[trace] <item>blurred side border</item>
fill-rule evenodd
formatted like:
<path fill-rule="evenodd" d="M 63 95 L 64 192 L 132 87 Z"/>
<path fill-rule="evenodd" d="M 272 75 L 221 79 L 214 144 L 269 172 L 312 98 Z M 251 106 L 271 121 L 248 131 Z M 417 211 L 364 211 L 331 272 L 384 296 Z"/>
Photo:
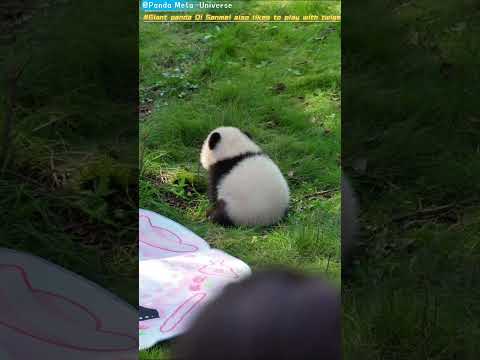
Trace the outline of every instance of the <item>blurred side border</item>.
<path fill-rule="evenodd" d="M 133 304 L 138 302 L 138 252 L 137 248 L 138 212 L 138 4 L 134 2 L 116 2 L 110 1 L 88 2 L 45 0 L 8 1 L 0 3 L 0 85 L 0 246 L 37 255 L 95 282 Z"/>
<path fill-rule="evenodd" d="M 478 343 L 480 311 L 478 304 L 480 284 L 480 180 L 479 141 L 480 130 L 478 98 L 480 84 L 479 59 L 480 7 L 476 1 L 387 1 L 369 0 L 360 2 L 343 2 L 342 14 L 342 163 L 351 180 L 359 201 L 360 231 L 357 235 L 355 256 L 351 265 L 342 267 L 343 336 L 345 358 L 394 359 L 475 359 L 480 352 Z"/>

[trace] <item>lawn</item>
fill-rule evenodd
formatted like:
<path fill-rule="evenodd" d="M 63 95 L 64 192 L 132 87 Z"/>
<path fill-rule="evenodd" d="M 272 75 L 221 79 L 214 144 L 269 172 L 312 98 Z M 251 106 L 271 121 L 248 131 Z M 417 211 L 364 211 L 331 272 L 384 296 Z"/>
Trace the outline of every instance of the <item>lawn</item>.
<path fill-rule="evenodd" d="M 342 161 L 350 170 L 362 204 L 361 250 L 349 276 L 341 278 L 344 315 L 343 327 L 346 358 L 371 359 L 477 359 L 480 351 L 478 340 L 480 325 L 479 289 L 480 199 L 480 169 L 478 142 L 480 133 L 478 103 L 480 76 L 478 69 L 480 49 L 477 39 L 480 22 L 480 13 L 472 2 L 422 0 L 414 2 L 373 0 L 347 6 L 343 10 L 343 23 L 342 112 L 343 118 Z"/>
<path fill-rule="evenodd" d="M 237 24 L 170 24 L 140 23 L 140 98 L 141 102 L 140 129 L 140 207 L 161 213 L 185 225 L 208 241 L 211 245 L 243 260 L 255 270 L 274 265 L 289 266 L 303 271 L 325 274 L 339 286 L 340 282 L 340 83 L 340 24 L 285 24 L 263 23 Z M 201 143 L 212 129 L 220 125 L 235 126 L 250 132 L 255 140 L 277 163 L 289 182 L 292 197 L 290 214 L 280 224 L 267 228 L 224 228 L 208 222 L 204 216 L 208 206 L 206 191 L 206 172 L 198 167 Z M 339 7 L 339 3 L 313 3 L 296 5 L 299 13 L 315 10 L 324 14 L 325 7 Z M 168 347 L 141 353 L 141 359 L 157 359 L 167 357 Z"/>

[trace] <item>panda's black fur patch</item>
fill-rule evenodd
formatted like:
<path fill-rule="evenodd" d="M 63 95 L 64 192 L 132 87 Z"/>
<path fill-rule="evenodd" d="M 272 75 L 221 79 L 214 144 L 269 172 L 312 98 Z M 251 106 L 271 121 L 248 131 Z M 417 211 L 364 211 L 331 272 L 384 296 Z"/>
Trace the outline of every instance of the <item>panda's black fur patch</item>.
<path fill-rule="evenodd" d="M 207 213 L 207 217 L 211 220 L 223 226 L 227 227 L 234 226 L 234 224 L 228 215 L 226 209 L 226 204 L 224 200 L 220 199 L 216 203 L 215 207 L 211 208 Z"/>
<path fill-rule="evenodd" d="M 210 137 L 209 140 L 208 145 L 209 143 L 209 149 L 212 150 L 213 150 L 220 141 L 221 140 L 221 136 L 218 132 L 214 132 Z"/>
<path fill-rule="evenodd" d="M 217 162 L 209 167 L 209 176 L 208 193 L 209 199 L 212 204 L 216 204 L 217 200 L 218 192 L 218 185 L 223 177 L 227 175 L 230 171 L 242 161 L 250 157 L 257 156 L 264 156 L 264 152 L 248 152 L 226 159 Z"/>
<path fill-rule="evenodd" d="M 252 139 L 252 136 L 249 132 L 245 131 L 241 131 L 250 139 Z"/>

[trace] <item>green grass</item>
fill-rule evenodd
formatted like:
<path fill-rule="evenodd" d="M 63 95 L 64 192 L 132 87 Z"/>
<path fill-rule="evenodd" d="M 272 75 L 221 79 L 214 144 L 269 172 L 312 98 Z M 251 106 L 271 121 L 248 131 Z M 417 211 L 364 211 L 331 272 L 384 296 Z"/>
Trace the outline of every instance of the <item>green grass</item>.
<path fill-rule="evenodd" d="M 340 172 L 340 26 L 336 24 L 154 24 L 140 23 L 140 90 L 142 111 L 140 151 L 141 155 L 140 206 L 163 214 L 187 226 L 215 247 L 224 250 L 248 263 L 254 270 L 280 264 L 305 271 L 325 274 L 339 285 L 340 281 L 340 194 L 339 190 Z M 255 140 L 277 163 L 289 182 L 292 195 L 291 211 L 286 219 L 276 226 L 265 228 L 242 228 L 226 229 L 206 221 L 205 212 L 208 207 L 206 171 L 199 168 L 199 155 L 201 144 L 212 129 L 220 125 L 235 126 L 250 132 Z M 156 359 L 167 357 L 169 346 L 141 353 L 141 359 Z M 299 3 L 299 11 L 311 11 Z M 325 7 L 325 4 L 317 3 L 309 6 Z M 326 195 L 321 195 L 324 190 L 333 190 Z"/>
<path fill-rule="evenodd" d="M 140 359 L 143 360 L 158 360 L 169 359 L 170 357 L 170 353 L 169 346 L 161 345 L 150 349 L 143 351 L 140 352 Z"/>
<path fill-rule="evenodd" d="M 343 126 L 342 151 L 344 164 L 354 168 L 359 159 L 367 162 L 365 171 L 352 171 L 355 185 L 361 197 L 363 230 L 361 238 L 362 255 L 356 261 L 349 279 L 342 279 L 342 294 L 344 314 L 343 329 L 346 358 L 393 359 L 476 359 L 480 350 L 478 345 L 480 309 L 477 303 L 479 295 L 480 218 L 478 140 L 480 129 L 478 120 L 479 64 L 479 43 L 472 38 L 480 27 L 480 13 L 472 2 L 436 1 L 427 0 L 410 2 L 370 0 L 344 8 L 343 40 L 345 44 L 343 76 Z M 439 208 L 435 213 L 425 210 Z"/>

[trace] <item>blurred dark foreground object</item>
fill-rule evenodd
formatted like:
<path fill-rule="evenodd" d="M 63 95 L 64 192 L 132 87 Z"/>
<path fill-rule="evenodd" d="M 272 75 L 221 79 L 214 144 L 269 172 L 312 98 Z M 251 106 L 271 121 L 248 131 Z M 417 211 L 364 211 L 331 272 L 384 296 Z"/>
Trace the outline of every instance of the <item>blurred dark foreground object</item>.
<path fill-rule="evenodd" d="M 222 294 L 205 308 L 193 324 L 191 330 L 178 341 L 174 358 L 180 360 L 274 360 L 312 359 L 319 360 L 336 360 L 341 358 L 340 295 L 334 288 L 318 277 L 309 277 L 284 270 L 272 270 L 254 274 L 246 280 L 227 286 Z"/>

